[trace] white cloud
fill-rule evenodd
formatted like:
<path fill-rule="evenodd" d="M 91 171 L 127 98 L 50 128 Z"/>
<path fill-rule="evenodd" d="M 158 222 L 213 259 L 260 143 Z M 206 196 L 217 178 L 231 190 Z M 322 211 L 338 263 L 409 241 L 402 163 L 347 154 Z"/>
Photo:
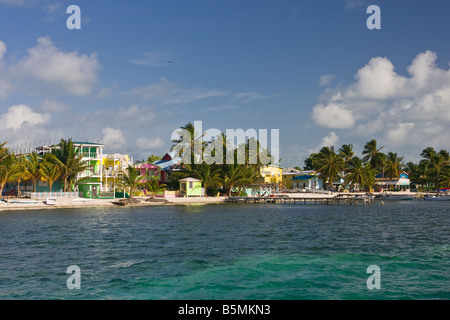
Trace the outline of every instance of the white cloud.
<path fill-rule="evenodd" d="M 136 142 L 136 146 L 140 149 L 149 150 L 162 148 L 165 144 L 165 143 L 162 139 L 158 138 L 150 139 L 152 138 L 139 137 Z"/>
<path fill-rule="evenodd" d="M 122 131 L 123 130 L 112 128 L 104 128 L 102 131 L 102 143 L 105 144 L 106 148 L 108 148 L 108 150 L 117 150 L 114 152 L 117 152 L 125 146 L 126 142 L 126 140 Z"/>
<path fill-rule="evenodd" d="M 339 139 L 339 138 L 334 131 L 331 131 L 328 136 L 326 136 L 322 139 L 321 146 L 324 147 L 331 147 L 336 145 Z"/>
<path fill-rule="evenodd" d="M 12 71 L 16 78 L 23 80 L 37 80 L 37 82 L 46 84 L 48 88 L 60 90 L 69 94 L 82 96 L 91 93 L 93 85 L 97 83 L 97 72 L 99 65 L 96 54 L 86 55 L 80 55 L 76 52 L 64 52 L 55 47 L 53 43 L 49 37 L 42 37 L 38 39 L 38 46 L 28 49 L 28 55 L 16 65 L 11 67 Z"/>
<path fill-rule="evenodd" d="M 0 39 L 0 59 L 4 59 L 3 58 L 7 50 L 7 48 L 6 44 L 2 41 Z"/>
<path fill-rule="evenodd" d="M 188 103 L 203 99 L 228 95 L 225 92 L 214 89 L 208 89 L 200 87 L 192 88 L 181 88 L 176 82 L 172 82 L 163 77 L 157 82 L 149 85 L 136 88 L 130 93 L 138 100 L 151 101 L 166 104 Z"/>
<path fill-rule="evenodd" d="M 65 105 L 57 101 L 50 99 L 46 98 L 42 103 L 39 109 L 44 112 L 49 113 L 57 113 L 64 112 L 68 110 L 68 107 Z"/>
<path fill-rule="evenodd" d="M 319 78 L 319 85 L 322 86 L 326 86 L 330 84 L 335 77 L 335 75 L 331 74 L 327 74 L 322 76 Z"/>
<path fill-rule="evenodd" d="M 418 155 L 422 149 L 436 142 L 435 148 L 447 148 L 450 140 L 450 133 L 447 129 L 450 125 L 450 69 L 442 69 L 436 65 L 437 54 L 428 50 L 417 55 L 407 68 L 408 75 L 404 76 L 397 73 L 393 64 L 389 59 L 382 57 L 372 58 L 366 65 L 356 72 L 355 82 L 341 89 L 338 94 L 329 95 L 325 100 L 315 106 L 312 111 L 312 118 L 316 124 L 326 128 L 337 129 L 353 129 L 346 133 L 353 139 L 370 139 L 374 138 L 385 143 L 386 147 L 398 147 L 405 153 Z M 441 128 L 438 132 L 434 128 Z"/>
<path fill-rule="evenodd" d="M 40 125 L 47 123 L 50 119 L 50 115 L 34 112 L 31 108 L 26 105 L 14 105 L 9 108 L 7 113 L 3 114 L 0 118 L 1 130 L 9 130 L 7 129 L 15 130 L 19 130 L 25 125 L 33 126 Z"/>
<path fill-rule="evenodd" d="M 329 128 L 346 129 L 351 128 L 355 125 L 355 120 L 351 111 L 347 110 L 344 104 L 331 101 L 328 105 L 317 104 L 313 109 L 312 119 L 318 124 L 325 127 Z"/>
<path fill-rule="evenodd" d="M 164 49 L 162 50 L 158 50 L 146 52 L 141 55 L 138 59 L 135 59 L 129 60 L 129 62 L 138 65 L 146 66 L 151 67 L 159 67 L 170 66 L 173 62 L 173 58 L 171 52 L 168 50 Z"/>

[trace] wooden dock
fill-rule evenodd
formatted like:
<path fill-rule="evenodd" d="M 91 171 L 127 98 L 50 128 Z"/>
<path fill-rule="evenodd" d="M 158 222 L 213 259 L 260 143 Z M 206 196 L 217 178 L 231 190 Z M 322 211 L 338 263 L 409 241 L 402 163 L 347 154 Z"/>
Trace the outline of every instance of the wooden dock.
<path fill-rule="evenodd" d="M 274 203 L 289 204 L 330 205 L 370 205 L 373 199 L 369 197 L 343 196 L 337 196 L 331 197 L 228 197 L 225 202 L 244 203 Z"/>

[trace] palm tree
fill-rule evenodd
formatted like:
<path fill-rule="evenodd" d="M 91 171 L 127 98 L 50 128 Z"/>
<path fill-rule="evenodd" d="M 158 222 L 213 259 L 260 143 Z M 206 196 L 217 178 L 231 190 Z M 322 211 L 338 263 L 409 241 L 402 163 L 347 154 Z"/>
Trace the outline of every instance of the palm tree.
<path fill-rule="evenodd" d="M 389 152 L 387 155 L 386 160 L 385 173 L 391 180 L 394 179 L 398 179 L 403 168 L 404 168 L 403 159 L 405 157 L 398 157 L 397 153 Z"/>
<path fill-rule="evenodd" d="M 20 185 L 21 181 L 29 179 L 28 176 L 28 172 L 26 171 L 25 164 L 26 159 L 25 156 L 21 155 L 22 156 L 17 157 L 15 162 L 14 165 L 13 169 L 9 178 L 9 181 L 13 182 L 17 182 L 17 195 L 20 199 L 21 194 Z"/>
<path fill-rule="evenodd" d="M 78 174 L 89 167 L 89 164 L 82 159 L 83 157 L 81 154 L 79 155 L 76 154 L 72 139 L 65 140 L 61 139 L 58 145 L 59 149 L 55 150 L 54 156 L 48 158 L 48 161 L 52 162 L 58 165 L 61 171 L 60 179 L 61 179 L 64 185 L 64 192 L 67 192 L 69 188 L 76 182 Z"/>
<path fill-rule="evenodd" d="M 259 174 L 259 168 L 252 166 L 244 166 L 242 169 L 241 177 L 238 181 L 236 185 L 240 188 L 239 192 L 241 192 L 243 187 L 250 185 L 256 182 L 256 180 L 260 177 Z"/>
<path fill-rule="evenodd" d="M 164 184 L 160 184 L 156 178 L 154 177 L 151 178 L 151 179 L 147 181 L 146 186 L 147 191 L 151 194 L 151 198 L 154 199 L 156 194 L 166 189 L 166 185 Z"/>
<path fill-rule="evenodd" d="M 4 147 L 7 142 L 2 142 L 4 143 L 0 144 L 0 164 L 1 162 L 9 153 L 8 148 L 6 148 Z"/>
<path fill-rule="evenodd" d="M 379 169 L 381 166 L 382 160 L 382 156 L 380 157 L 381 152 L 379 151 L 384 148 L 382 147 L 378 148 L 377 145 L 377 140 L 374 139 L 368 142 L 367 142 L 362 153 L 364 155 L 363 160 L 365 162 L 369 162 L 373 169 Z"/>
<path fill-rule="evenodd" d="M 5 154 L 4 152 L 2 156 L 0 163 L 0 196 L 2 195 L 3 189 L 6 183 L 11 180 L 11 175 L 14 173 L 16 160 L 16 156 L 8 151 L 7 149 Z"/>
<path fill-rule="evenodd" d="M 199 156 L 201 157 L 203 150 L 197 150 L 194 148 L 200 144 L 195 142 L 202 139 L 204 135 L 195 131 L 195 127 L 190 121 L 186 125 L 181 127 L 182 130 L 177 132 L 183 139 L 173 140 L 174 144 L 170 150 L 173 151 L 175 150 L 176 154 L 175 156 L 179 156 L 183 158 L 183 163 L 188 164 L 195 164 L 199 161 L 195 161 Z M 201 142 L 202 149 L 207 143 Z M 189 141 L 185 141 L 186 138 Z M 182 151 L 185 150 L 185 153 Z"/>
<path fill-rule="evenodd" d="M 130 200 L 133 196 L 133 195 L 141 184 L 142 177 L 140 174 L 139 170 L 133 167 L 133 166 L 129 166 L 126 170 L 119 172 L 118 186 L 123 188 L 124 190 L 128 189 L 130 194 Z"/>
<path fill-rule="evenodd" d="M 214 187 L 220 185 L 222 180 L 221 179 L 218 170 L 211 169 L 212 165 L 202 164 L 200 168 L 196 170 L 192 171 L 193 175 L 197 178 L 202 180 L 202 183 L 205 190 L 205 196 L 207 196 L 207 191 L 209 187 Z"/>
<path fill-rule="evenodd" d="M 345 178 L 345 184 L 350 184 L 353 190 L 357 184 L 360 188 L 369 187 L 373 184 L 375 175 L 373 169 L 368 165 L 364 165 L 363 161 L 359 158 L 355 156 L 349 161 Z"/>
<path fill-rule="evenodd" d="M 234 187 L 240 183 L 243 176 L 243 168 L 245 168 L 241 165 L 233 164 L 227 164 L 226 167 L 225 171 L 223 171 L 222 185 L 228 190 L 228 195 L 230 198 L 233 187 Z"/>
<path fill-rule="evenodd" d="M 50 192 L 52 192 L 52 187 L 54 182 L 58 180 L 61 174 L 61 170 L 59 166 L 56 164 L 50 161 L 48 161 L 49 156 L 47 155 L 46 159 L 41 163 L 40 170 L 41 177 L 48 183 Z"/>
<path fill-rule="evenodd" d="M 326 184 L 333 185 L 333 181 L 341 174 L 344 168 L 344 159 L 340 155 L 336 154 L 333 147 L 323 147 L 320 151 L 318 155 L 318 162 L 317 162 L 321 178 L 325 185 Z"/>
<path fill-rule="evenodd" d="M 41 173 L 40 166 L 42 159 L 40 156 L 38 156 L 36 152 L 32 152 L 32 153 L 26 156 L 25 159 L 24 163 L 25 175 L 27 178 L 32 180 L 33 184 L 33 192 L 36 192 L 37 181 L 41 178 Z"/>
<path fill-rule="evenodd" d="M 353 146 L 353 144 L 343 144 L 339 150 L 339 155 L 344 159 L 345 167 L 347 167 L 349 163 L 352 159 L 354 155 Z"/>

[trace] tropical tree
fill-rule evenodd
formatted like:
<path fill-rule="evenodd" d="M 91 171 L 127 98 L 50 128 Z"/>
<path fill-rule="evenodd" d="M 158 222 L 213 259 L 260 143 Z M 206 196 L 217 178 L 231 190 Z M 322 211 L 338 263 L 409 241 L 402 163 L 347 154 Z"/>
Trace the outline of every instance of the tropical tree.
<path fill-rule="evenodd" d="M 353 158 L 354 154 L 353 148 L 353 144 L 343 144 L 339 150 L 339 155 L 344 159 L 345 167 L 347 167 L 349 163 Z"/>
<path fill-rule="evenodd" d="M 427 183 L 432 183 L 437 188 L 444 184 L 446 179 L 445 178 L 447 169 L 450 165 L 450 157 L 449 153 L 445 150 L 441 150 L 437 153 L 433 147 L 427 147 L 422 151 L 421 156 L 425 159 L 422 159 L 418 164 L 426 167 L 425 177 L 426 176 Z"/>
<path fill-rule="evenodd" d="M 21 181 L 27 180 L 28 178 L 28 174 L 25 168 L 25 163 L 26 159 L 25 156 L 21 155 L 22 156 L 17 157 L 14 163 L 14 165 L 11 173 L 9 179 L 10 182 L 16 182 L 17 184 L 17 194 L 20 199 L 21 196 L 21 192 L 20 187 Z"/>
<path fill-rule="evenodd" d="M 173 151 L 177 154 L 174 156 L 180 156 L 183 160 L 182 162 L 186 164 L 193 164 L 197 163 L 196 158 L 201 157 L 203 150 L 196 150 L 196 146 L 201 146 L 203 149 L 206 143 L 202 141 L 204 135 L 195 131 L 195 127 L 190 121 L 186 125 L 181 127 L 177 134 L 179 134 L 181 139 L 172 140 L 174 143 L 171 148 L 171 151 Z"/>
<path fill-rule="evenodd" d="M 350 184 L 352 187 L 353 191 L 358 184 L 359 188 L 369 187 L 373 185 L 374 180 L 375 176 L 374 171 L 368 164 L 364 165 L 363 161 L 359 158 L 355 156 L 349 161 L 345 177 L 345 184 Z"/>
<path fill-rule="evenodd" d="M 155 195 L 160 192 L 165 190 L 166 189 L 166 185 L 164 184 L 160 184 L 156 178 L 154 177 L 151 178 L 151 179 L 147 181 L 146 186 L 147 191 L 151 194 L 151 198 L 155 198 Z"/>
<path fill-rule="evenodd" d="M 222 173 L 222 180 L 221 184 L 228 190 L 228 196 L 230 197 L 233 188 L 241 183 L 241 179 L 243 178 L 243 170 L 244 166 L 243 165 L 231 164 L 227 164 L 225 169 Z"/>
<path fill-rule="evenodd" d="M 0 163 L 0 196 L 2 195 L 3 189 L 5 185 L 8 181 L 10 181 L 11 176 L 14 172 L 14 170 L 16 170 L 15 162 L 16 164 L 16 157 L 13 153 L 9 153 L 9 152 L 6 148 L 6 152 L 2 151 L 2 157 Z"/>
<path fill-rule="evenodd" d="M 362 153 L 364 156 L 362 161 L 370 163 L 371 167 L 375 169 L 379 169 L 382 167 L 383 163 L 383 154 L 379 151 L 384 148 L 382 147 L 378 148 L 377 144 L 377 140 L 374 139 L 368 142 L 367 142 Z"/>
<path fill-rule="evenodd" d="M 212 169 L 212 166 L 207 164 L 202 164 L 200 167 L 195 170 L 191 171 L 193 175 L 197 178 L 202 180 L 202 183 L 205 190 L 205 196 L 207 196 L 207 192 L 208 188 L 213 187 L 219 186 L 220 185 L 222 181 L 218 170 Z"/>
<path fill-rule="evenodd" d="M 312 153 L 309 157 L 304 160 L 304 165 L 303 169 L 306 170 L 318 170 L 319 153 Z"/>
<path fill-rule="evenodd" d="M 59 145 L 58 143 L 59 149 L 54 150 L 54 156 L 49 157 L 47 161 L 57 164 L 60 169 L 61 173 L 60 178 L 63 183 L 64 187 L 64 192 L 67 192 L 70 187 L 76 182 L 78 174 L 89 167 L 89 164 L 81 159 L 84 157 L 81 154 L 77 155 L 75 148 L 71 139 L 66 140 L 61 138 Z"/>
<path fill-rule="evenodd" d="M 153 154 L 147 158 L 147 162 L 152 163 L 154 162 L 162 159 L 161 156 L 157 156 Z"/>
<path fill-rule="evenodd" d="M 344 168 L 344 159 L 339 155 L 335 153 L 334 147 L 323 147 L 320 151 L 318 155 L 318 160 L 317 165 L 319 169 L 317 170 L 320 172 L 320 176 L 324 184 L 332 186 L 334 181 L 342 172 Z"/>
<path fill-rule="evenodd" d="M 123 188 L 124 190 L 128 189 L 130 194 L 130 198 L 132 198 L 134 193 L 137 191 L 138 187 L 142 185 L 141 180 L 142 180 L 142 176 L 140 174 L 139 170 L 132 166 L 128 166 L 126 170 L 123 170 L 119 172 L 118 186 Z"/>
<path fill-rule="evenodd" d="M 8 148 L 6 148 L 4 147 L 7 142 L 2 142 L 4 143 L 0 144 L 0 164 L 2 160 L 7 157 L 9 153 Z"/>
<path fill-rule="evenodd" d="M 404 167 L 403 161 L 404 157 L 398 157 L 397 153 L 389 152 L 387 155 L 384 169 L 387 177 L 392 180 L 394 179 L 398 179 Z"/>
<path fill-rule="evenodd" d="M 260 176 L 259 173 L 259 168 L 251 166 L 243 166 L 241 169 L 241 178 L 237 181 L 236 186 L 240 187 L 239 188 L 239 192 L 241 192 L 243 187 L 250 185 L 255 183 Z"/>
<path fill-rule="evenodd" d="M 48 183 L 50 192 L 52 192 L 52 185 L 53 187 L 54 182 L 58 180 L 61 174 L 61 170 L 59 166 L 55 163 L 48 160 L 52 157 L 48 153 L 47 155 L 43 162 L 41 163 L 40 168 L 40 172 L 42 179 L 46 181 Z"/>
<path fill-rule="evenodd" d="M 26 178 L 31 180 L 33 184 L 33 192 L 36 192 L 37 181 L 41 178 L 41 169 L 40 171 L 42 158 L 35 153 L 37 152 L 33 152 L 31 153 L 25 157 L 24 166 L 24 175 Z"/>

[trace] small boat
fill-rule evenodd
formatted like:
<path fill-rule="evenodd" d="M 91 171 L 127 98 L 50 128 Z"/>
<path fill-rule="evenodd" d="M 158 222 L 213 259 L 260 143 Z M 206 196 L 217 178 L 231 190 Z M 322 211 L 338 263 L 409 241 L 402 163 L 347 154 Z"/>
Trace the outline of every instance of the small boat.
<path fill-rule="evenodd" d="M 9 203 L 22 204 L 35 204 L 39 203 L 39 201 L 33 200 L 13 200 L 9 201 Z"/>
<path fill-rule="evenodd" d="M 124 201 L 113 201 L 112 203 L 116 205 L 122 206 L 126 206 L 126 202 Z"/>
<path fill-rule="evenodd" d="M 425 195 L 424 198 L 424 200 L 429 201 L 450 201 L 450 195 Z"/>
<path fill-rule="evenodd" d="M 407 200 L 413 200 L 413 195 L 393 195 L 390 194 L 386 195 L 378 195 L 376 198 L 376 199 L 387 200 L 404 201 Z"/>
<path fill-rule="evenodd" d="M 57 198 L 47 198 L 45 203 L 48 205 L 56 205 L 56 202 Z"/>

